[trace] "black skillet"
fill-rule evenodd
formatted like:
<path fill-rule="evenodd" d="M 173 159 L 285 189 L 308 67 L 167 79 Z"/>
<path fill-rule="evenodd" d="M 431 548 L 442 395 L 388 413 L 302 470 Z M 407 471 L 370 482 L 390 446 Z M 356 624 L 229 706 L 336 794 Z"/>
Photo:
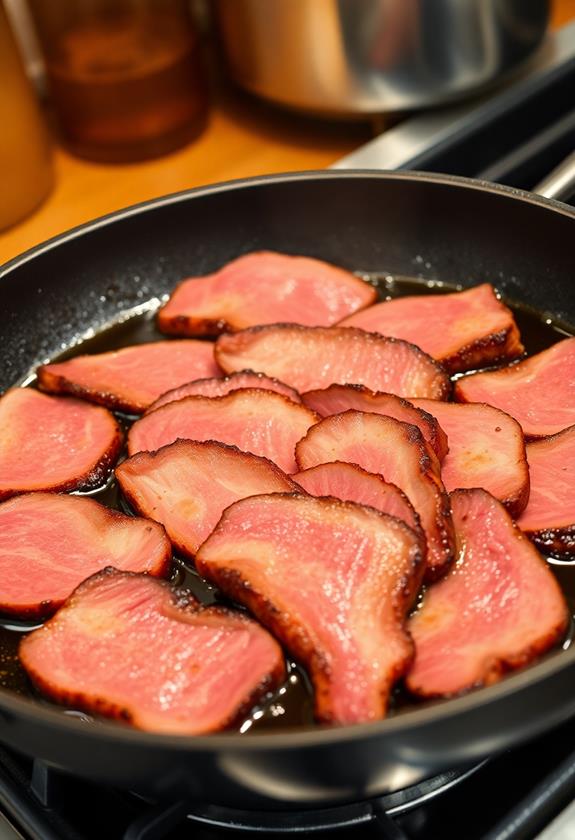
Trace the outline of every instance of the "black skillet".
<path fill-rule="evenodd" d="M 561 204 L 510 189 L 453 177 L 419 174 L 356 172 L 322 172 L 263 178 L 193 191 L 146 203 L 79 228 L 17 258 L 0 270 L 0 389 L 25 380 L 34 366 L 129 310 L 169 291 L 184 275 L 207 273 L 240 253 L 263 248 L 316 256 L 358 271 L 414 276 L 465 286 L 492 281 L 507 299 L 535 309 L 543 317 L 575 327 L 575 211 Z M 86 723 L 37 700 L 0 689 L 0 740 L 13 747 L 95 780 L 167 797 L 186 796 L 219 804 L 274 809 L 296 804 L 308 806 L 357 800 L 406 787 L 443 769 L 474 762 L 541 733 L 575 713 L 575 646 L 551 654 L 542 662 L 493 686 L 454 700 L 421 706 L 377 723 L 332 729 L 311 727 L 249 735 L 233 733 L 195 738 L 157 736 L 109 723 Z M 561 578 L 569 594 L 572 569 L 563 566 Z"/>

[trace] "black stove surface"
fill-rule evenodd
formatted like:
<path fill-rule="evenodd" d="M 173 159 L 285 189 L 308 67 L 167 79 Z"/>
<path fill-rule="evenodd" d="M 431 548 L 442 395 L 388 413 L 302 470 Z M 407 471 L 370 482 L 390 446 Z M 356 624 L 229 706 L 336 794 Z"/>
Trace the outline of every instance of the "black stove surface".
<path fill-rule="evenodd" d="M 534 837 L 575 795 L 575 721 L 570 721 L 552 732 L 522 747 L 493 758 L 456 783 L 405 813 L 389 817 L 383 812 L 390 802 L 379 800 L 322 812 L 290 812 L 283 816 L 272 814 L 234 813 L 196 803 L 176 803 L 166 806 L 150 803 L 134 794 L 101 787 L 55 771 L 0 749 L 0 805 L 14 826 L 29 840 L 204 840 L 220 840 L 234 836 L 259 836 L 284 837 L 288 834 L 361 840 L 380 837 L 396 840 L 523 840 Z M 224 828 L 223 824 L 231 817 L 234 823 Z"/>

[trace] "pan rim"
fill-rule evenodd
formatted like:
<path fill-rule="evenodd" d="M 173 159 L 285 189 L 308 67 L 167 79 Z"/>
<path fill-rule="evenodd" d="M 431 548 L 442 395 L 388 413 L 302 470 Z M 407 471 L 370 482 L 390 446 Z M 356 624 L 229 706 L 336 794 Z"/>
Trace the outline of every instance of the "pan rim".
<path fill-rule="evenodd" d="M 575 208 L 562 202 L 520 189 L 483 180 L 454 175 L 413 170 L 400 170 L 349 169 L 345 170 L 312 170 L 278 173 L 231 180 L 187 189 L 137 203 L 101 216 L 71 228 L 34 246 L 0 265 L 0 278 L 4 276 L 20 266 L 43 253 L 105 226 L 159 208 L 214 194 L 263 185 L 296 181 L 362 179 L 420 181 L 502 195 L 510 199 L 543 207 L 575 220 Z"/>
<path fill-rule="evenodd" d="M 73 734 L 78 734 L 88 738 L 118 740 L 131 744 L 187 752 L 215 751 L 229 749 L 255 753 L 272 749 L 282 751 L 325 746 L 406 731 L 412 732 L 447 718 L 454 720 L 472 711 L 478 706 L 488 706 L 514 694 L 520 694 L 526 686 L 537 684 L 568 667 L 575 661 L 575 644 L 568 649 L 556 653 L 526 670 L 510 675 L 500 682 L 448 700 L 434 701 L 396 716 L 372 722 L 338 727 L 296 727 L 276 732 L 251 733 L 248 737 L 236 732 L 201 735 L 170 735 L 129 728 L 105 721 L 90 725 L 40 702 L 0 689 L 0 717 L 9 722 L 11 714 Z M 426 172 L 355 169 L 351 170 L 314 170 L 266 175 L 230 181 L 188 189 L 135 204 L 86 222 L 33 247 L 0 266 L 0 279 L 40 255 L 107 225 L 163 207 L 223 192 L 290 182 L 368 179 L 424 182 L 504 196 L 520 203 L 529 203 L 571 219 L 575 222 L 575 209 L 558 201 L 507 186 L 465 177 Z M 541 729 L 547 728 L 542 721 Z"/>

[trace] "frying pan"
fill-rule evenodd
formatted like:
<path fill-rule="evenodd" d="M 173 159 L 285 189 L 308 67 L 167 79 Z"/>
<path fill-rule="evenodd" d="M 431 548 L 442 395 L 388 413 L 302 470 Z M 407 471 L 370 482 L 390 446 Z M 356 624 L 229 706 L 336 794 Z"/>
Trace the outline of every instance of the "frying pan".
<path fill-rule="evenodd" d="M 0 271 L 1 319 L 0 389 L 22 380 L 38 362 L 59 352 L 87 332 L 119 317 L 122 312 L 169 291 L 185 275 L 208 273 L 242 252 L 264 248 L 315 256 L 355 270 L 419 276 L 468 286 L 487 281 L 494 282 L 505 297 L 575 326 L 575 211 L 560 203 L 504 187 L 459 178 L 427 174 L 332 171 L 268 177 L 205 188 L 152 201 L 87 224 L 13 260 Z M 469 764 L 544 732 L 575 714 L 575 650 L 575 646 L 548 655 L 543 661 L 492 686 L 453 700 L 425 705 L 380 722 L 337 728 L 313 728 L 248 735 L 232 733 L 189 738 L 155 735 L 108 723 L 86 724 L 46 705 L 0 690 L 0 740 L 12 747 L 84 777 L 160 797 L 182 797 L 235 807 L 279 809 L 291 805 L 309 807 L 354 801 L 401 789 L 448 768 Z"/>

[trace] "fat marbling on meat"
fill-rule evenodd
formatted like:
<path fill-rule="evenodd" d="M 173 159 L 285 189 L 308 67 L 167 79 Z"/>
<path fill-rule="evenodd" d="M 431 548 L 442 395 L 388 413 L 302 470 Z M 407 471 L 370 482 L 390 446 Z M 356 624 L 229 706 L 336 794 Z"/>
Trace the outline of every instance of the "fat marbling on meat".
<path fill-rule="evenodd" d="M 520 425 L 507 414 L 486 404 L 473 403 L 465 404 L 447 403 L 440 401 L 419 400 L 414 403 L 437 418 L 449 439 L 449 452 L 442 463 L 441 474 L 446 490 L 450 492 L 455 489 L 481 487 L 487 490 L 504 504 L 513 517 L 517 517 L 526 506 L 529 495 L 529 476 L 524 439 Z"/>
<path fill-rule="evenodd" d="M 531 485 L 531 490 L 527 506 L 518 520 L 517 524 L 535 543 L 543 551 L 567 559 L 575 558 L 575 425 L 552 436 L 527 444 L 527 459 L 529 466 Z"/>
<path fill-rule="evenodd" d="M 246 370 L 222 377 L 215 377 L 195 380 L 170 390 L 163 394 L 148 407 L 147 412 L 150 412 L 170 402 L 179 400 L 189 396 L 201 396 L 214 397 L 223 396 L 233 391 L 247 388 L 252 389 L 256 388 L 273 391 L 282 394 L 297 403 L 302 403 L 301 398 L 297 391 L 274 378 L 268 377 L 264 374 Z"/>
<path fill-rule="evenodd" d="M 363 385 L 375 391 L 385 391 L 405 398 L 424 397 L 435 399 L 448 399 L 451 387 L 449 377 L 441 365 L 413 344 L 348 327 L 306 327 L 293 324 L 276 324 L 268 326 L 255 327 L 230 335 L 220 336 L 215 345 L 215 356 L 219 365 L 228 373 L 248 368 L 261 371 L 289 384 L 301 393 L 326 388 L 334 383 Z"/>
<path fill-rule="evenodd" d="M 43 618 L 55 612 L 72 592 L 84 579 L 108 566 L 159 576 L 167 575 L 171 565 L 171 546 L 162 527 L 148 520 L 129 516 L 110 509 L 87 497 L 37 492 L 15 497 L 0 504 L 0 611 L 21 618 Z"/>
<path fill-rule="evenodd" d="M 421 407 L 417 407 L 411 402 L 395 395 L 383 392 L 375 392 L 361 385 L 344 385 L 334 384 L 325 389 L 315 390 L 302 394 L 303 403 L 323 417 L 341 413 L 350 409 L 389 416 L 401 421 L 416 425 L 435 452 L 439 460 L 443 460 L 448 451 L 448 438 L 436 418 Z"/>
<path fill-rule="evenodd" d="M 113 409 L 135 414 L 143 412 L 154 400 L 167 391 L 194 379 L 218 376 L 221 372 L 213 357 L 213 343 L 196 340 L 153 342 L 125 347 L 118 350 L 89 355 L 79 355 L 63 362 L 56 362 L 40 366 L 37 371 L 39 384 L 42 389 L 51 393 L 72 394 Z"/>
<path fill-rule="evenodd" d="M 124 495 L 134 509 L 142 515 L 161 523 L 165 528 L 174 546 L 187 557 L 193 558 L 200 545 L 209 535 L 217 523 L 224 509 L 237 500 L 256 494 L 299 490 L 299 486 L 269 460 L 240 450 L 236 447 L 213 441 L 200 442 L 187 440 L 179 440 L 152 453 L 140 452 L 122 463 L 116 470 L 116 476 Z"/>
<path fill-rule="evenodd" d="M 487 283 L 463 291 L 447 294 L 407 296 L 380 303 L 345 319 L 341 323 L 413 342 L 443 364 L 450 373 L 456 373 L 516 359 L 522 354 L 524 350 L 513 314 L 497 297 L 491 285 Z"/>
<path fill-rule="evenodd" d="M 197 569 L 232 598 L 245 605 L 307 669 L 315 691 L 315 716 L 320 722 L 344 724 L 375 720 L 385 715 L 392 686 L 406 670 L 412 660 L 412 643 L 404 628 L 405 618 L 419 587 L 423 565 L 419 539 L 403 522 L 367 507 L 334 499 L 292 494 L 275 494 L 247 498 L 230 506 L 196 557 Z"/>
<path fill-rule="evenodd" d="M 171 297 L 158 314 L 158 326 L 163 332 L 180 335 L 217 335 L 225 331 L 234 331 L 258 324 L 274 323 L 282 319 L 308 325 L 330 325 L 373 302 L 377 294 L 374 288 L 348 271 L 317 259 L 268 251 L 261 251 L 240 256 L 210 275 L 186 279 L 176 288 Z"/>
<path fill-rule="evenodd" d="M 415 662 L 406 679 L 408 689 L 421 697 L 451 696 L 498 681 L 508 671 L 525 666 L 559 642 L 565 635 L 569 620 L 568 608 L 555 577 L 535 548 L 516 526 L 503 506 L 484 489 L 456 490 L 451 496 L 459 557 L 449 573 L 426 591 L 421 605 L 408 624 L 416 646 Z"/>
<path fill-rule="evenodd" d="M 53 700 L 96 714 L 114 718 L 140 729 L 169 734 L 193 735 L 221 730 L 231 725 L 270 689 L 275 688 L 285 675 L 283 656 L 279 646 L 266 630 L 243 614 L 220 607 L 202 607 L 192 596 L 148 576 L 106 569 L 82 583 L 53 618 L 21 642 L 19 655 L 26 672 L 40 691 Z"/>
<path fill-rule="evenodd" d="M 241 450 L 267 458 L 279 466 L 284 472 L 291 473 L 297 470 L 294 454 L 295 444 L 319 418 L 315 413 L 301 405 L 296 404 L 283 395 L 271 391 L 246 389 L 232 392 L 222 397 L 213 398 L 196 396 L 169 403 L 136 421 L 128 432 L 128 454 L 132 455 L 142 451 L 155 451 L 177 439 L 204 440 L 214 440 L 236 446 Z"/>
<path fill-rule="evenodd" d="M 385 480 L 398 486 L 405 494 L 418 514 L 427 539 L 427 562 L 426 577 L 430 579 L 443 574 L 453 560 L 454 536 L 448 496 L 441 481 L 439 462 L 417 427 L 386 416 L 349 410 L 341 414 L 328 417 L 312 427 L 296 447 L 296 459 L 301 470 L 331 461 L 343 461 L 355 464 L 370 472 L 382 475 Z"/>
<path fill-rule="evenodd" d="M 575 338 L 568 338 L 557 343 L 551 347 L 516 364 L 498 370 L 468 375 L 458 380 L 455 389 L 455 398 L 462 402 L 484 402 L 503 410 L 518 421 L 527 439 L 534 439 L 557 433 L 563 429 L 575 424 Z"/>
<path fill-rule="evenodd" d="M 382 512 L 402 520 L 417 533 L 423 534 L 419 517 L 405 494 L 395 485 L 385 481 L 381 475 L 371 473 L 354 464 L 336 461 L 317 465 L 292 475 L 293 480 L 308 493 L 314 496 L 332 496 L 339 499 L 373 507 Z"/>
<path fill-rule="evenodd" d="M 66 490 L 91 490 L 103 484 L 122 447 L 123 435 L 117 422 L 111 413 L 102 407 L 91 405 L 74 398 L 49 396 L 31 388 L 12 388 L 0 398 L 0 501 L 16 494 L 37 490 L 57 491 Z"/>

